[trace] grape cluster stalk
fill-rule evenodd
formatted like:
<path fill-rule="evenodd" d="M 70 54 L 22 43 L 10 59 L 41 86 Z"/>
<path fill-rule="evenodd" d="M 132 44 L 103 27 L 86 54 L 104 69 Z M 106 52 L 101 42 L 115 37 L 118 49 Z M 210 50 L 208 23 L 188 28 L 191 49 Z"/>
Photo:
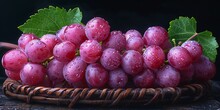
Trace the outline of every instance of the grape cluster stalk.
<path fill-rule="evenodd" d="M 189 39 L 181 44 L 174 46 L 171 44 L 167 30 L 160 26 L 151 26 L 145 31 L 143 35 L 137 30 L 133 29 L 127 30 L 127 32 L 123 32 L 119 30 L 111 30 L 109 23 L 104 18 L 98 17 L 94 17 L 84 25 L 82 24 L 76 23 L 64 26 L 55 34 L 48 34 L 38 37 L 32 33 L 23 33 L 18 40 L 18 45 L 0 42 L 1 47 L 13 48 L 5 53 L 2 59 L 2 64 L 8 77 L 14 80 L 20 80 L 23 85 L 55 87 L 95 88 L 129 88 L 127 87 L 139 88 L 175 87 L 199 81 L 207 81 L 213 78 L 216 73 L 216 66 L 207 57 L 203 55 L 203 48 L 197 41 Z"/>

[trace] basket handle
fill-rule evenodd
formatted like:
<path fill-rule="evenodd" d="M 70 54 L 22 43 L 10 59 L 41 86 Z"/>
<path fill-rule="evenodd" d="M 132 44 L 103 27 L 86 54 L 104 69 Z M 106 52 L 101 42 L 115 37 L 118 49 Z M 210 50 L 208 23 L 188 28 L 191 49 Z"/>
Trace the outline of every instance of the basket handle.
<path fill-rule="evenodd" d="M 19 47 L 18 46 L 18 45 L 12 43 L 4 42 L 0 42 L 0 48 L 14 49 Z"/>

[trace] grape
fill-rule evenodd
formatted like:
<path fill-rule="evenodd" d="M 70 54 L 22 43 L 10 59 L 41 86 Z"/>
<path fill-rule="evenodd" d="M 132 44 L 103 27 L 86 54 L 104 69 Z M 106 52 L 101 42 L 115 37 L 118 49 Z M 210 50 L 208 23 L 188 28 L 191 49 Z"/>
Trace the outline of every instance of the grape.
<path fill-rule="evenodd" d="M 173 67 L 169 65 L 165 65 L 165 66 L 158 70 L 158 72 L 156 74 L 156 83 L 161 87 L 174 87 L 178 86 L 178 85 L 180 81 L 180 75 L 179 71 L 174 68 Z"/>
<path fill-rule="evenodd" d="M 142 55 L 138 52 L 134 50 L 128 50 L 123 54 L 122 59 L 122 64 L 123 70 L 127 73 L 131 75 L 135 75 L 142 71 L 143 67 L 143 60 Z"/>
<path fill-rule="evenodd" d="M 37 85 L 47 87 L 52 87 L 52 83 L 48 76 L 46 74 L 43 81 L 44 82 L 42 82 L 39 84 Z"/>
<path fill-rule="evenodd" d="M 181 46 L 187 49 L 189 52 L 193 60 L 195 61 L 201 57 L 202 53 L 203 49 L 202 51 L 202 47 L 198 42 L 190 40 L 185 42 L 184 42 Z"/>
<path fill-rule="evenodd" d="M 109 72 L 109 78 L 108 85 L 112 88 L 124 88 L 126 85 L 128 81 L 128 78 L 125 72 L 120 68 L 121 69 L 117 69 Z"/>
<path fill-rule="evenodd" d="M 171 65 L 175 68 L 181 70 L 187 69 L 190 65 L 191 63 L 192 65 L 192 59 L 190 53 L 184 48 L 180 46 L 176 46 L 176 47 L 171 48 L 169 52 L 168 53 L 168 57 L 167 55 L 170 66 Z"/>
<path fill-rule="evenodd" d="M 120 52 L 126 48 L 126 39 L 124 35 L 123 35 L 121 31 L 112 31 L 109 37 L 104 41 L 103 42 L 103 47 L 104 49 L 109 48 L 113 48 L 119 51 Z"/>
<path fill-rule="evenodd" d="M 56 35 L 61 41 L 65 41 L 65 37 L 64 33 L 67 27 L 68 26 L 64 26 L 58 31 L 57 31 Z"/>
<path fill-rule="evenodd" d="M 100 44 L 95 40 L 87 40 L 81 44 L 79 51 L 80 51 L 80 55 L 83 61 L 85 61 L 87 63 L 93 63 L 97 61 L 101 56 L 102 52 L 102 48 Z"/>
<path fill-rule="evenodd" d="M 127 40 L 131 37 L 137 37 L 142 38 L 142 36 L 140 32 L 134 29 L 130 29 L 132 30 L 128 30 L 125 34 L 126 40 Z"/>
<path fill-rule="evenodd" d="M 163 65 L 165 60 L 165 54 L 162 49 L 158 46 L 154 45 L 150 45 L 152 46 L 147 47 L 143 54 L 143 57 L 144 61 L 148 68 L 153 69 L 157 69 Z"/>
<path fill-rule="evenodd" d="M 15 49 L 11 50 L 4 54 L 2 58 L 2 64 L 4 68 L 10 71 L 16 72 L 20 71 L 23 67 L 28 61 L 28 59 L 24 52 L 19 49 Z"/>
<path fill-rule="evenodd" d="M 27 43 L 34 39 L 38 39 L 37 36 L 36 36 L 33 34 L 29 33 L 29 35 L 27 32 L 26 34 L 23 34 L 19 37 L 18 41 L 18 45 L 20 49 L 24 50 L 26 45 L 27 45 Z"/>
<path fill-rule="evenodd" d="M 108 70 L 113 70 L 119 67 L 121 63 L 121 57 L 120 53 L 116 50 L 112 48 L 108 48 L 104 50 L 102 55 L 100 59 L 100 61 L 103 67 Z"/>
<path fill-rule="evenodd" d="M 20 76 L 22 83 L 22 84 L 34 86 L 39 84 L 43 84 L 42 83 L 44 80 L 46 73 L 46 68 L 42 65 L 36 63 L 32 63 L 30 62 L 26 64 L 25 64 L 22 70 L 21 71 Z"/>
<path fill-rule="evenodd" d="M 68 84 L 69 83 L 65 81 L 61 82 L 52 81 L 52 87 L 58 88 L 56 87 L 61 88 L 67 87 L 70 88 L 71 86 L 72 85 Z"/>
<path fill-rule="evenodd" d="M 87 83 L 92 87 L 97 88 L 103 88 L 106 84 L 108 82 L 109 76 L 107 71 L 98 63 L 93 63 L 89 65 L 88 65 L 86 69 L 86 73 L 85 75 Z"/>
<path fill-rule="evenodd" d="M 69 41 L 65 41 L 56 45 L 55 46 L 53 50 L 53 54 L 56 59 L 62 62 L 68 62 L 72 60 L 75 56 L 76 52 L 76 46 L 72 43 Z"/>
<path fill-rule="evenodd" d="M 163 44 L 161 43 L 164 43 L 168 38 L 168 34 L 167 32 L 163 27 L 159 26 L 151 26 L 153 27 L 149 27 L 145 32 L 143 38 L 145 45 L 155 45 L 159 46 Z"/>
<path fill-rule="evenodd" d="M 37 63 L 41 63 L 45 61 L 46 60 L 51 56 L 50 51 L 46 44 L 39 40 L 35 40 L 35 39 L 31 41 L 25 46 L 25 52 L 30 60 L 32 62 Z"/>
<path fill-rule="evenodd" d="M 74 44 L 75 44 L 76 47 L 79 48 L 81 43 L 83 43 L 86 39 L 87 41 L 87 38 L 85 32 L 84 26 L 80 24 L 74 24 L 67 26 L 67 27 L 64 34 L 65 38 L 65 40 L 72 42 Z"/>
<path fill-rule="evenodd" d="M 61 41 L 56 35 L 50 34 L 46 34 L 42 36 L 40 40 L 46 44 L 49 49 L 52 55 L 53 52 L 53 49 L 55 45 L 61 42 Z"/>
<path fill-rule="evenodd" d="M 71 87 L 78 88 L 87 88 L 88 87 L 87 83 L 85 79 L 85 76 L 81 81 L 72 83 L 70 83 Z"/>
<path fill-rule="evenodd" d="M 5 69 L 5 74 L 6 72 L 7 77 L 13 80 L 20 80 L 20 71 L 12 71 Z"/>
<path fill-rule="evenodd" d="M 134 77 L 133 80 L 134 83 L 136 87 L 145 88 L 149 88 L 154 86 L 155 79 L 155 75 L 154 74 L 150 69 L 147 69 L 145 70 L 139 74 Z"/>
<path fill-rule="evenodd" d="M 211 62 L 208 58 L 202 55 L 194 64 L 193 62 L 194 67 L 194 71 L 195 71 L 194 75 L 194 79 L 197 81 L 207 81 L 213 78 L 216 73 L 216 69 L 215 64 Z"/>
<path fill-rule="evenodd" d="M 50 61 L 47 66 L 47 74 L 50 80 L 58 82 L 63 82 L 64 81 L 63 72 L 63 68 L 66 63 L 58 61 L 57 59 L 54 59 Z"/>
<path fill-rule="evenodd" d="M 135 50 L 141 53 L 142 53 L 143 47 L 144 47 L 144 43 L 141 37 L 130 36 L 127 40 L 126 47 L 127 50 Z"/>
<path fill-rule="evenodd" d="M 163 50 L 167 51 L 171 49 L 172 47 L 172 45 L 170 41 L 169 40 L 169 39 L 165 40 L 160 46 Z"/>
<path fill-rule="evenodd" d="M 79 55 L 78 57 L 76 57 L 65 66 L 63 70 L 63 75 L 66 81 L 70 84 L 73 83 L 71 84 L 82 82 L 84 79 L 85 81 L 85 72 L 87 65 L 81 58 Z"/>
<path fill-rule="evenodd" d="M 194 72 L 194 68 L 192 63 L 186 70 L 180 70 L 180 77 L 181 75 L 180 82 L 182 84 L 186 84 L 190 82 L 193 78 Z"/>
<path fill-rule="evenodd" d="M 96 17 L 87 22 L 87 23 L 85 27 L 85 31 L 86 35 L 89 40 L 97 40 L 98 42 L 103 41 L 107 38 L 110 32 L 110 27 L 107 21 L 104 19 L 100 17 Z"/>

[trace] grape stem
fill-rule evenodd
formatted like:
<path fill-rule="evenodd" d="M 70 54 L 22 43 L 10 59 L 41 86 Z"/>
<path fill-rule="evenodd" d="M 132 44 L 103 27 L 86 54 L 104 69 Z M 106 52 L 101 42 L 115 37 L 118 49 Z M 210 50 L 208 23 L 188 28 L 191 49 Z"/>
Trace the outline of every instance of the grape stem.
<path fill-rule="evenodd" d="M 167 60 L 165 60 L 165 64 L 169 64 L 169 61 Z"/>
<path fill-rule="evenodd" d="M 176 42 L 175 39 L 172 39 L 172 43 L 173 41 L 174 46 L 176 46 Z"/>
<path fill-rule="evenodd" d="M 79 50 L 77 50 L 75 55 L 77 56 L 81 55 L 80 54 Z"/>
<path fill-rule="evenodd" d="M 0 48 L 4 48 L 13 49 L 18 48 L 18 45 L 11 43 L 4 42 L 0 42 Z"/>
<path fill-rule="evenodd" d="M 188 41 L 194 38 L 199 34 L 197 33 L 195 33 L 195 34 L 191 36 L 191 37 L 186 40 L 187 41 Z"/>
<path fill-rule="evenodd" d="M 186 40 L 185 42 L 190 40 L 194 38 L 198 35 L 198 33 L 194 33 L 191 37 Z M 183 43 L 180 41 L 179 40 L 178 45 L 181 45 Z"/>

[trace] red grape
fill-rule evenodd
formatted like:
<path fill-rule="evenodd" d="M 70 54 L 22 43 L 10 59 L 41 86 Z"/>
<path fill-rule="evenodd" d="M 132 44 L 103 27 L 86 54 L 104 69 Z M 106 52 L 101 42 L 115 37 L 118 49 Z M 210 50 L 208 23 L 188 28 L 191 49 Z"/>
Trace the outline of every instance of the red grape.
<path fill-rule="evenodd" d="M 84 26 L 80 24 L 72 24 L 66 27 L 68 28 L 65 29 L 64 36 L 65 38 L 64 39 L 73 43 L 73 45 L 74 43 L 76 47 L 79 48 L 82 42 L 83 43 L 86 39 L 87 41 L 87 38 L 85 32 Z"/>
<path fill-rule="evenodd" d="M 11 79 L 14 80 L 20 80 L 21 79 L 20 76 L 20 71 L 13 71 L 7 70 L 5 69 L 6 76 Z"/>
<path fill-rule="evenodd" d="M 143 59 L 142 55 L 138 52 L 134 50 L 128 50 L 123 54 L 122 59 L 122 67 L 125 72 L 131 75 L 135 75 L 142 71 L 143 69 Z"/>
<path fill-rule="evenodd" d="M 24 33 L 26 34 L 22 34 L 19 38 L 18 41 L 18 45 L 20 49 L 24 50 L 26 45 L 27 45 L 27 43 L 34 39 L 38 39 L 37 36 L 33 35 L 35 34 L 28 33 Z"/>
<path fill-rule="evenodd" d="M 34 86 L 42 83 L 44 80 L 46 73 L 46 68 L 42 65 L 34 63 L 32 63 L 28 62 L 30 63 L 25 64 L 22 70 L 21 71 L 20 76 L 22 83 L 22 84 Z"/>
<path fill-rule="evenodd" d="M 104 19 L 100 17 L 96 17 L 87 22 L 87 23 L 85 27 L 85 31 L 86 35 L 89 40 L 97 40 L 98 42 L 103 41 L 107 38 L 110 32 L 110 27 L 107 21 Z"/>
<path fill-rule="evenodd" d="M 198 42 L 190 40 L 185 42 L 181 45 L 181 46 L 187 49 L 189 52 L 193 60 L 194 61 L 195 61 L 201 57 L 202 53 L 203 49 L 202 51 L 202 47 Z"/>
<path fill-rule="evenodd" d="M 192 63 L 188 68 L 184 70 L 180 70 L 180 77 L 181 75 L 180 82 L 182 84 L 186 84 L 190 82 L 191 81 L 192 81 L 194 73 L 194 67 Z"/>
<path fill-rule="evenodd" d="M 149 27 L 145 32 L 143 38 L 145 45 L 155 45 L 159 46 L 163 44 L 168 38 L 168 34 L 167 32 L 163 27 L 159 26 L 151 26 L 153 27 Z"/>
<path fill-rule="evenodd" d="M 128 81 L 128 78 L 125 72 L 120 68 L 121 69 L 116 69 L 109 72 L 109 78 L 108 85 L 112 88 L 124 88 L 126 85 Z"/>
<path fill-rule="evenodd" d="M 156 74 L 156 84 L 160 86 L 161 87 L 174 87 L 178 86 L 178 85 L 180 81 L 180 74 L 178 70 L 169 65 L 165 65 L 165 66 L 158 70 L 158 72 Z"/>
<path fill-rule="evenodd" d="M 103 42 L 103 47 L 104 49 L 109 48 L 113 48 L 119 51 L 120 52 L 126 48 L 126 39 L 124 35 L 123 35 L 121 31 L 112 31 L 109 37 L 104 41 Z"/>
<path fill-rule="evenodd" d="M 171 65 L 175 68 L 181 70 L 187 69 L 190 65 L 191 63 L 192 65 L 192 58 L 190 54 L 185 48 L 178 46 L 171 48 L 169 52 L 168 53 L 168 57 L 167 55 L 170 66 Z"/>
<path fill-rule="evenodd" d="M 82 60 L 80 56 L 79 56 L 77 57 L 76 57 L 65 66 L 63 70 L 63 75 L 66 81 L 70 84 L 76 85 L 76 84 L 81 82 L 81 84 L 84 79 L 85 81 L 85 73 L 87 65 L 87 63 L 86 63 Z"/>
<path fill-rule="evenodd" d="M 65 81 L 61 82 L 52 81 L 52 87 L 53 87 L 57 88 L 55 87 L 61 88 L 68 87 L 68 88 L 72 87 L 69 83 Z"/>
<path fill-rule="evenodd" d="M 143 38 L 132 36 L 127 39 L 126 48 L 128 50 L 135 50 L 141 53 L 142 53 L 143 47 L 144 47 L 144 43 L 142 39 Z"/>
<path fill-rule="evenodd" d="M 100 59 L 100 61 L 103 67 L 108 70 L 113 70 L 119 67 L 121 63 L 121 57 L 120 53 L 116 50 L 112 48 L 108 48 L 104 50 L 102 55 Z"/>
<path fill-rule="evenodd" d="M 214 77 L 214 76 L 216 73 L 216 69 L 215 64 L 211 62 L 208 58 L 202 55 L 194 64 L 193 62 L 194 68 L 194 72 L 195 70 L 194 76 L 194 80 L 199 81 L 207 81 Z"/>
<path fill-rule="evenodd" d="M 66 63 L 58 61 L 57 59 L 54 59 L 50 61 L 47 66 L 47 72 L 48 76 L 51 81 L 62 82 L 64 81 L 63 72 L 63 68 Z"/>
<path fill-rule="evenodd" d="M 157 69 L 159 68 L 164 64 L 165 60 L 165 54 L 162 49 L 158 46 L 154 45 L 150 45 L 152 46 L 147 47 L 143 54 L 143 57 L 144 61 L 148 68 L 153 69 Z"/>
<path fill-rule="evenodd" d="M 56 35 L 50 34 L 45 34 L 47 35 L 43 35 L 40 40 L 46 44 L 49 49 L 52 55 L 53 52 L 53 49 L 55 45 L 61 42 L 61 41 Z"/>
<path fill-rule="evenodd" d="M 45 61 L 46 60 L 51 56 L 50 51 L 46 44 L 39 40 L 33 40 L 29 42 L 25 47 L 25 52 L 30 60 L 32 62 L 37 63 L 41 63 Z"/>
<path fill-rule="evenodd" d="M 128 30 L 125 34 L 126 40 L 127 40 L 131 37 L 137 37 L 142 38 L 142 36 L 140 32 L 134 29 L 130 29 L 132 30 Z"/>
<path fill-rule="evenodd" d="M 139 74 L 134 77 L 133 80 L 134 83 L 136 87 L 147 88 L 153 87 L 155 82 L 155 78 L 156 80 L 154 73 L 149 69 L 147 69 L 145 70 Z"/>
<path fill-rule="evenodd" d="M 64 26 L 59 30 L 57 31 L 56 35 L 61 41 L 65 41 L 65 34 L 64 33 L 67 27 L 68 26 Z"/>
<path fill-rule="evenodd" d="M 46 74 L 42 83 L 41 81 L 40 85 L 39 83 L 38 86 L 51 87 L 52 87 L 52 82 L 48 77 Z"/>
<path fill-rule="evenodd" d="M 71 86 L 75 88 L 87 88 L 88 87 L 85 77 L 81 80 L 82 81 L 71 83 L 70 84 Z"/>
<path fill-rule="evenodd" d="M 170 41 L 169 40 L 169 39 L 165 40 L 160 46 L 163 50 L 167 51 L 171 49 L 172 47 L 172 45 Z"/>
<path fill-rule="evenodd" d="M 86 69 L 86 75 L 85 73 L 86 80 L 89 85 L 94 88 L 103 88 L 106 84 L 108 82 L 109 76 L 108 72 L 98 63 L 93 63 L 89 65 L 88 65 Z"/>
<path fill-rule="evenodd" d="M 55 46 L 53 50 L 53 54 L 56 59 L 62 62 L 68 62 L 72 60 L 75 56 L 76 52 L 76 46 L 72 43 L 69 41 L 65 41 L 56 45 Z"/>
<path fill-rule="evenodd" d="M 83 61 L 85 61 L 87 63 L 93 63 L 97 61 L 101 56 L 102 52 L 102 48 L 100 44 L 95 40 L 87 40 L 81 44 L 79 51 L 80 51 L 80 55 Z"/>
<path fill-rule="evenodd" d="M 15 49 L 11 50 L 4 54 L 2 58 L 2 64 L 4 68 L 10 71 L 16 72 L 20 71 L 23 67 L 28 61 L 28 59 L 24 52 L 18 49 Z"/>

